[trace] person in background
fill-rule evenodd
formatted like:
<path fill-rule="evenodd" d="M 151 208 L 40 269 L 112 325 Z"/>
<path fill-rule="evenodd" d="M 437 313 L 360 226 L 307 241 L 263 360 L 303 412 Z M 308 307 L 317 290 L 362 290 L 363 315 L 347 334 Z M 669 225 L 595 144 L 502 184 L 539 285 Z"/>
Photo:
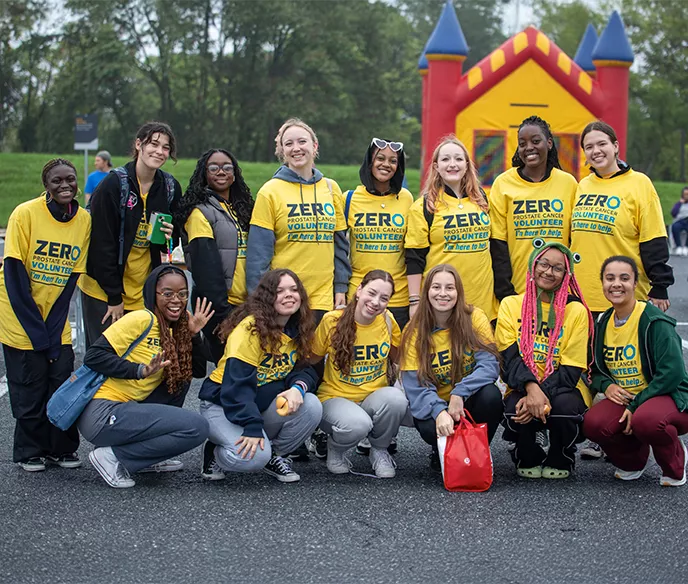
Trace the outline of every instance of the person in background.
<path fill-rule="evenodd" d="M 348 258 L 349 248 L 342 206 L 341 190 L 335 181 L 324 177 L 314 166 L 318 151 L 318 142 L 314 130 L 301 120 L 292 117 L 281 126 L 275 139 L 277 158 L 283 163 L 271 180 L 264 184 L 258 192 L 252 216 L 247 252 L 246 275 L 248 293 L 253 292 L 263 274 L 270 269 L 292 268 L 304 283 L 317 324 L 325 313 L 335 307 L 345 305 L 351 269 Z"/>
<path fill-rule="evenodd" d="M 182 227 L 182 242 L 184 246 L 187 268 L 191 271 L 194 281 L 193 298 L 204 297 L 213 302 L 215 315 L 208 323 L 203 332 L 209 347 L 211 359 L 216 365 L 224 353 L 224 345 L 215 334 L 215 329 L 228 316 L 231 311 L 246 300 L 246 251 L 249 225 L 254 202 L 249 187 L 245 182 L 238 162 L 231 152 L 223 149 L 210 149 L 200 157 L 175 216 L 175 224 Z"/>
<path fill-rule="evenodd" d="M 673 220 L 671 228 L 675 249 L 677 255 L 688 256 L 688 186 L 684 186 L 682 191 L 680 199 L 672 208 L 671 213 Z M 685 245 L 683 245 L 682 236 L 685 232 L 686 238 Z"/>
<path fill-rule="evenodd" d="M 17 206 L 9 217 L 5 239 L 4 264 L 0 271 L 0 339 L 3 349 L 11 409 L 15 421 L 13 459 L 25 471 L 44 471 L 46 462 L 65 468 L 76 468 L 82 464 L 76 452 L 79 445 L 79 435 L 75 425 L 65 432 L 52 425 L 46 416 L 46 406 L 51 396 L 72 373 L 74 364 L 71 329 L 68 317 L 70 302 L 78 277 L 86 271 L 86 262 L 91 226 L 90 216 L 75 200 L 78 190 L 76 169 L 70 161 L 58 158 L 49 161 L 43 168 L 41 177 L 45 192 L 38 197 Z"/>
<path fill-rule="evenodd" d="M 494 280 L 489 245 L 491 223 L 487 198 L 481 188 L 474 163 L 469 157 L 466 147 L 453 135 L 442 140 L 433 153 L 432 164 L 421 197 L 414 202 L 409 212 L 409 227 L 406 238 L 406 260 L 411 307 L 409 314 L 413 315 L 419 303 L 422 278 L 435 266 L 444 263 L 452 265 L 457 271 L 461 279 L 467 303 L 480 308 L 491 321 L 496 317 L 497 305 L 494 293 Z"/>
<path fill-rule="evenodd" d="M 489 441 L 493 438 L 503 414 L 502 395 L 495 383 L 499 375 L 499 356 L 488 317 L 481 309 L 466 303 L 462 282 L 455 268 L 448 264 L 441 264 L 432 268 L 426 276 L 418 308 L 404 332 L 402 343 L 401 373 L 403 385 L 409 400 L 414 423 L 423 440 L 431 446 L 430 467 L 437 472 L 441 469 L 436 437 L 451 435 L 467 409 L 477 423 L 487 423 Z"/>
<path fill-rule="evenodd" d="M 361 184 L 344 195 L 344 214 L 349 232 L 350 246 L 351 276 L 348 295 L 349 299 L 354 297 L 365 274 L 374 269 L 386 270 L 393 276 L 395 292 L 388 307 L 402 330 L 409 319 L 408 289 L 404 251 L 404 239 L 406 235 L 408 210 L 413 201 L 413 195 L 402 185 L 405 169 L 405 158 L 403 143 L 374 138 L 367 150 L 359 172 Z"/>
<path fill-rule="evenodd" d="M 110 153 L 105 150 L 101 150 L 95 155 L 94 163 L 95 171 L 89 174 L 84 190 L 86 209 L 90 208 L 89 202 L 92 194 L 100 183 L 110 171 L 112 168 L 112 161 Z"/>
<path fill-rule="evenodd" d="M 129 194 L 124 207 L 124 223 L 122 231 L 121 211 L 122 181 L 115 172 L 110 173 L 99 186 L 91 200 L 91 214 L 93 227 L 86 275 L 78 282 L 82 293 L 84 324 L 87 348 L 93 343 L 111 323 L 116 322 L 127 311 L 144 309 L 143 286 L 151 270 L 161 264 L 161 253 L 167 253 L 166 245 L 151 244 L 148 238 L 150 215 L 155 212 L 173 214 L 181 196 L 181 187 L 175 179 L 160 169 L 169 158 L 176 160 L 176 141 L 171 128 L 162 122 L 149 122 L 140 127 L 133 144 L 133 160 L 124 166 Z M 163 231 L 172 238 L 172 224 L 164 222 Z M 124 239 L 120 242 L 121 232 Z"/>
<path fill-rule="evenodd" d="M 570 243 L 571 216 L 577 185 L 575 178 L 561 169 L 556 146 L 549 124 L 538 116 L 532 116 L 523 120 L 518 130 L 518 146 L 512 158 L 512 168 L 497 177 L 490 190 L 490 216 L 492 227 L 490 244 L 496 296 L 499 301 L 510 295 L 522 294 L 525 289 L 527 268 L 533 241 L 538 238 L 543 238 L 550 242 L 558 242 L 566 246 Z"/>
<path fill-rule="evenodd" d="M 676 331 L 676 321 L 651 303 L 637 300 L 635 289 L 638 284 L 639 268 L 631 257 L 613 256 L 606 259 L 601 268 L 602 289 L 612 306 L 597 321 L 594 363 L 591 390 L 604 393 L 606 397 L 585 413 L 584 434 L 601 446 L 610 461 L 616 466 L 615 478 L 626 481 L 639 479 L 647 467 L 651 450 L 662 471 L 660 486 L 680 486 L 685 484 L 688 453 L 680 435 L 688 433 L 688 381 L 682 351 L 682 341 Z"/>
<path fill-rule="evenodd" d="M 199 446 L 208 437 L 208 424 L 201 416 L 181 407 L 192 377 L 191 351 L 193 342 L 199 342 L 198 334 L 212 315 L 212 304 L 198 298 L 194 315 L 187 311 L 188 285 L 184 271 L 166 263 L 154 269 L 146 280 L 143 290 L 145 309 L 129 312 L 108 328 L 86 353 L 84 363 L 93 370 L 107 377 L 76 422 L 83 437 L 97 447 L 88 455 L 91 463 L 107 484 L 114 488 L 129 488 L 136 485 L 129 473 L 140 472 L 168 472 L 182 470 L 183 462 L 168 459 Z M 145 333 L 144 337 L 126 358 L 122 357 L 134 341 Z"/>

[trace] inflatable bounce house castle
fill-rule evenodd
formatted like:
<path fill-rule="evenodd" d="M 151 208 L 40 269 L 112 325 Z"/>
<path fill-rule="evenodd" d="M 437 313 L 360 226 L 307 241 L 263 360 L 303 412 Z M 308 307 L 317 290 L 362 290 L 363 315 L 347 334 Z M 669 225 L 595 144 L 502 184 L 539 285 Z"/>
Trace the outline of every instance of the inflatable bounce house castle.
<path fill-rule="evenodd" d="M 511 38 L 464 74 L 461 69 L 469 50 L 452 3 L 448 1 L 419 61 L 419 70 L 422 77 L 422 157 L 424 175 L 429 167 L 433 150 L 443 136 L 453 133 L 464 143 L 476 163 L 483 185 L 488 189 L 497 176 L 511 166 L 511 159 L 517 145 L 517 129 L 523 119 L 532 115 L 538 115 L 549 122 L 556 141 L 562 168 L 578 178 L 586 173 L 584 156 L 580 146 L 580 134 L 587 123 L 596 119 L 604 120 L 615 128 L 620 144 L 620 158 L 625 156 L 627 131 L 629 70 L 634 58 L 620 15 L 614 11 L 599 39 L 592 25 L 588 25 L 574 59 L 570 58 L 543 33 L 531 26 Z"/>

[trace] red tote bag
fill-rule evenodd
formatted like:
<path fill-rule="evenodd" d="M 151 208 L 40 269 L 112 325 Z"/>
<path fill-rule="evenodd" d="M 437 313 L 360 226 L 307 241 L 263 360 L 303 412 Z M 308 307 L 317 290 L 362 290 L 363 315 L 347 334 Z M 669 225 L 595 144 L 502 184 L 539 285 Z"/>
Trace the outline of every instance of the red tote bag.
<path fill-rule="evenodd" d="M 466 415 L 455 426 L 453 435 L 446 437 L 438 437 L 438 445 L 445 488 L 450 491 L 479 492 L 489 490 L 493 480 L 493 463 L 488 439 L 487 424 L 476 424 L 466 409 Z"/>

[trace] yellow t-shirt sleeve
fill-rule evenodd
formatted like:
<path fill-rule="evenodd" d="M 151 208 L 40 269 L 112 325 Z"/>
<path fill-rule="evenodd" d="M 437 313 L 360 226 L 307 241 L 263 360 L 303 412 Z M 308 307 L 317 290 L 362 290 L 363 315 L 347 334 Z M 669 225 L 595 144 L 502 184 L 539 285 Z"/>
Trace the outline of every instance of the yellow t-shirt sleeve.
<path fill-rule="evenodd" d="M 419 198 L 410 207 L 408 215 L 408 226 L 405 239 L 405 248 L 422 249 L 430 247 L 428 223 L 425 218 L 423 209 L 424 203 L 424 198 Z"/>
<path fill-rule="evenodd" d="M 589 340 L 589 335 L 588 316 L 585 308 L 580 302 L 572 302 L 567 307 L 568 314 L 565 314 L 565 320 L 564 325 L 567 329 L 566 334 L 567 339 L 566 346 L 562 348 L 560 365 L 577 367 L 585 369 L 587 366 L 587 359 Z"/>
<path fill-rule="evenodd" d="M 418 368 L 418 359 L 416 347 L 416 334 L 414 333 L 409 338 L 406 344 L 402 349 L 402 351 L 400 367 L 402 371 L 416 371 Z"/>
<path fill-rule="evenodd" d="M 83 238 L 80 243 L 81 253 L 74 266 L 73 273 L 81 274 L 85 274 L 91 233 L 91 217 L 89 213 L 83 210 L 78 210 L 78 218 L 83 224 Z"/>
<path fill-rule="evenodd" d="M 660 199 L 650 179 L 644 175 L 641 175 L 645 183 L 640 197 L 638 203 L 638 219 L 639 243 L 643 243 L 659 237 L 665 237 L 667 236 Z"/>
<path fill-rule="evenodd" d="M 336 326 L 336 312 L 332 312 L 325 314 L 315 332 L 312 350 L 313 354 L 320 357 L 327 355 L 330 344 L 329 340 L 332 329 Z"/>
<path fill-rule="evenodd" d="M 391 334 L 391 341 L 392 347 L 397 348 L 400 346 L 401 340 L 401 330 L 396 320 L 391 312 L 387 311 L 387 314 L 390 319 L 392 327 Z"/>
<path fill-rule="evenodd" d="M 233 330 L 227 340 L 227 344 L 225 354 L 228 358 L 235 358 L 258 368 L 263 356 L 263 352 L 260 346 L 260 342 L 257 333 L 250 330 L 252 321 L 245 319 Z"/>
<path fill-rule="evenodd" d="M 335 231 L 344 231 L 348 228 L 344 214 L 344 205 L 342 192 L 337 182 L 331 179 L 329 179 L 332 189 L 332 194 L 335 211 Z"/>
<path fill-rule="evenodd" d="M 143 333 L 151 322 L 151 313 L 145 310 L 137 310 L 126 314 L 120 319 L 107 328 L 103 334 L 115 351 L 121 358 L 129 348 L 132 343 Z"/>
<path fill-rule="evenodd" d="M 487 316 L 480 308 L 474 308 L 472 319 L 472 324 L 475 331 L 482 341 L 486 344 L 495 343 L 494 333 Z"/>
<path fill-rule="evenodd" d="M 214 239 L 214 234 L 211 226 L 201 211 L 197 208 L 193 209 L 188 218 L 185 225 L 185 229 L 187 233 L 189 242 L 197 238 L 205 238 Z"/>
<path fill-rule="evenodd" d="M 503 241 L 507 241 L 507 225 L 506 198 L 502 192 L 501 187 L 501 182 L 498 177 L 493 184 L 489 196 L 489 213 L 491 225 L 491 238 L 497 239 Z"/>
<path fill-rule="evenodd" d="M 31 215 L 25 211 L 22 207 L 18 207 L 10 216 L 6 232 L 4 254 L 4 258 L 13 258 L 26 263 L 29 253 L 29 234 Z"/>
<path fill-rule="evenodd" d="M 273 231 L 275 230 L 275 212 L 271 194 L 269 193 L 263 188 L 258 192 L 251 218 L 251 224 Z"/>
<path fill-rule="evenodd" d="M 499 308 L 495 336 L 497 347 L 499 351 L 503 351 L 518 341 L 518 317 L 514 317 L 514 302 L 509 300 L 516 297 L 507 297 L 502 302 Z"/>

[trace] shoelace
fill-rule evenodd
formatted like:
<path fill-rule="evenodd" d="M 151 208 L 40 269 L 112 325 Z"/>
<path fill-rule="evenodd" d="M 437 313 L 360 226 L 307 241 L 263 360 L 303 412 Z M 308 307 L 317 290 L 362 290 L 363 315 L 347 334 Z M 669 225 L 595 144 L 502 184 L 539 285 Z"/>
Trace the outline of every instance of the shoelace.
<path fill-rule="evenodd" d="M 397 467 L 396 461 L 393 458 L 386 450 L 380 450 L 379 454 L 375 455 L 373 464 L 372 465 L 373 470 L 377 470 L 378 466 L 382 463 L 386 463 L 390 465 L 396 469 Z"/>
<path fill-rule="evenodd" d="M 274 456 L 273 459 L 273 464 L 281 474 L 288 474 L 292 472 L 290 461 L 286 458 L 278 456 Z"/>
<path fill-rule="evenodd" d="M 130 475 L 126 468 L 120 463 L 118 462 L 117 464 L 115 473 L 118 480 L 130 480 Z"/>

